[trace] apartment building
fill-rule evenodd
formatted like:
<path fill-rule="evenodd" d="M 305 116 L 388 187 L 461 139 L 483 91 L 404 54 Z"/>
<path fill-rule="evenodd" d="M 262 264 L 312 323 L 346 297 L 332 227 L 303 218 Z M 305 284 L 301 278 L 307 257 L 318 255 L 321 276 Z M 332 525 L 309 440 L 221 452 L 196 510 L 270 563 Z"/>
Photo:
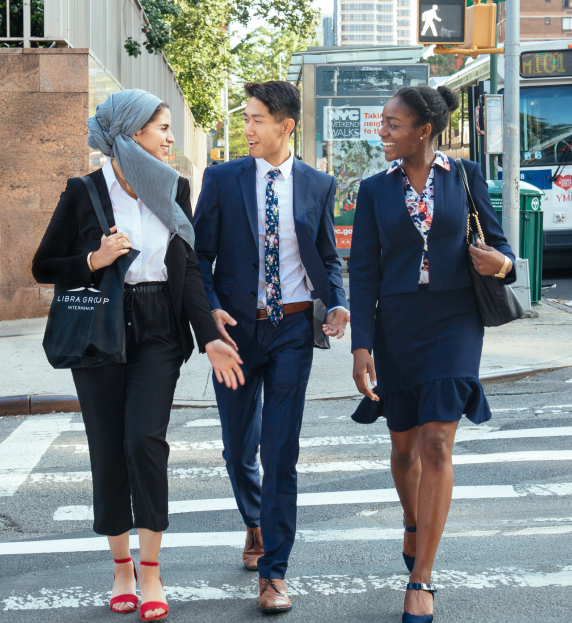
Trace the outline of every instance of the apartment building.
<path fill-rule="evenodd" d="M 349 3 L 341 2 L 339 38 L 337 44 L 345 46 L 367 45 L 371 46 L 384 45 L 389 46 L 410 45 L 413 40 L 417 3 L 412 0 L 383 0 L 383 3 Z"/>
<path fill-rule="evenodd" d="M 532 40 L 536 41 L 562 39 L 572 39 L 572 0 L 521 0 L 520 7 L 521 16 L 520 23 L 521 41 Z M 498 6 L 500 7 L 498 37 L 500 42 L 504 42 L 506 30 L 506 3 L 502 2 Z"/>

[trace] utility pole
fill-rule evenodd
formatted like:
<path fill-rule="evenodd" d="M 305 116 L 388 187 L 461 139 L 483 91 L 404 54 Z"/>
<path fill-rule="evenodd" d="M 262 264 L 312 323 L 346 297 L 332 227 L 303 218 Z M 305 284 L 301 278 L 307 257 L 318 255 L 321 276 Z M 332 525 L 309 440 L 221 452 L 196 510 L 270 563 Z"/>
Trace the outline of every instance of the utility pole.
<path fill-rule="evenodd" d="M 520 258 L 520 189 L 520 157 L 519 134 L 520 121 L 519 104 L 519 94 L 520 90 L 519 81 L 520 0 L 507 0 L 506 5 L 506 25 L 504 85 L 503 162 L 502 203 L 503 229 L 509 243 L 517 258 Z"/>
<path fill-rule="evenodd" d="M 490 54 L 490 94 L 498 94 L 498 54 Z M 492 180 L 498 180 L 498 156 L 494 154 L 489 155 L 490 169 L 490 176 Z M 499 12 L 498 1 L 497 3 L 495 34 L 495 48 L 498 43 L 498 28 Z"/>

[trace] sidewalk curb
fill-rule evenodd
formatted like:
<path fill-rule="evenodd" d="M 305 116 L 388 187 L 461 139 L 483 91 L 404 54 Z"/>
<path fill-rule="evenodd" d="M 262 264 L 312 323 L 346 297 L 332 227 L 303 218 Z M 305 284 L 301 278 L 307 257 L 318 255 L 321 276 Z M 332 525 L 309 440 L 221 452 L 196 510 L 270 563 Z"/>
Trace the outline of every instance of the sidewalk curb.
<path fill-rule="evenodd" d="M 0 417 L 7 416 L 34 415 L 57 413 L 80 412 L 80 405 L 77 397 L 72 395 L 39 395 L 29 394 L 25 395 L 0 397 Z M 480 375 L 481 384 L 486 384 L 513 381 L 540 373 L 554 371 L 572 366 L 565 365 L 563 366 L 551 366 L 532 368 L 525 367 L 501 370 L 497 372 L 485 372 Z M 332 394 L 328 393 L 308 395 L 305 401 L 316 401 L 339 400 L 355 398 L 361 398 L 361 394 L 356 391 L 348 391 Z M 187 400 L 175 399 L 172 406 L 173 409 L 197 408 L 217 408 L 216 400 Z"/>

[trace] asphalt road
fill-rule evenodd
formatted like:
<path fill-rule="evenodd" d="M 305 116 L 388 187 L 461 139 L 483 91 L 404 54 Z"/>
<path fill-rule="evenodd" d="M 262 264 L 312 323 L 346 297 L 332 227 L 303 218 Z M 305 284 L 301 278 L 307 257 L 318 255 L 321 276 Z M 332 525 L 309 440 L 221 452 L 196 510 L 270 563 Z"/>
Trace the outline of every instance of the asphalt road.
<path fill-rule="evenodd" d="M 513 382 L 486 386 L 494 418 L 480 428 L 463 419 L 455 447 L 456 496 L 436 562 L 434 580 L 440 588 L 435 601 L 436 623 L 480 622 L 527 623 L 560 623 L 570 617 L 572 514 L 569 507 L 572 499 L 571 451 L 572 369 L 566 369 Z M 387 463 L 390 451 L 385 423 L 359 426 L 349 419 L 357 401 L 307 402 L 299 467 L 299 497 L 306 505 L 299 508 L 298 534 L 287 577 L 294 609 L 278 618 L 284 622 L 325 623 L 336 621 L 399 623 L 407 574 L 401 556 L 401 509 L 395 499 Z M 91 484 L 85 434 L 78 414 L 0 418 L 0 619 L 7 623 L 119 621 L 107 607 L 112 581 L 111 556 L 90 529 Z M 173 411 L 169 439 L 171 445 L 170 476 L 171 523 L 161 555 L 162 572 L 171 609 L 169 621 L 227 623 L 263 620 L 257 609 L 256 576 L 241 565 L 243 530 L 238 512 L 228 507 L 232 492 L 222 463 L 216 409 Z M 123 617 L 126 622 L 138 620 L 138 613 Z M 217 505 L 224 509 L 196 511 Z"/>
<path fill-rule="evenodd" d="M 572 268 L 563 268 L 561 269 L 552 269 L 544 270 L 542 282 L 543 288 L 542 292 L 547 298 L 556 299 L 562 299 L 572 301 Z"/>

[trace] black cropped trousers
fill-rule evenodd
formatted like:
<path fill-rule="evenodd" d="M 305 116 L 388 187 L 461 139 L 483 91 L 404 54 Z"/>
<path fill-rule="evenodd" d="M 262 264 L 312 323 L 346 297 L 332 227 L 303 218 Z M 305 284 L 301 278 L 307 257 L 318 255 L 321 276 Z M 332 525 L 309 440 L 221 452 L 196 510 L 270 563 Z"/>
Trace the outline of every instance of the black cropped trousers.
<path fill-rule="evenodd" d="M 168 490 L 167 467 L 169 448 L 166 437 L 174 393 L 183 360 L 183 353 L 166 283 L 152 282 L 125 287 L 125 319 L 127 354 L 127 363 L 96 368 L 80 368 L 72 370 L 87 434 L 93 481 L 94 531 L 100 535 L 117 536 L 134 528 L 144 528 L 157 532 L 164 531 L 168 526 Z"/>

